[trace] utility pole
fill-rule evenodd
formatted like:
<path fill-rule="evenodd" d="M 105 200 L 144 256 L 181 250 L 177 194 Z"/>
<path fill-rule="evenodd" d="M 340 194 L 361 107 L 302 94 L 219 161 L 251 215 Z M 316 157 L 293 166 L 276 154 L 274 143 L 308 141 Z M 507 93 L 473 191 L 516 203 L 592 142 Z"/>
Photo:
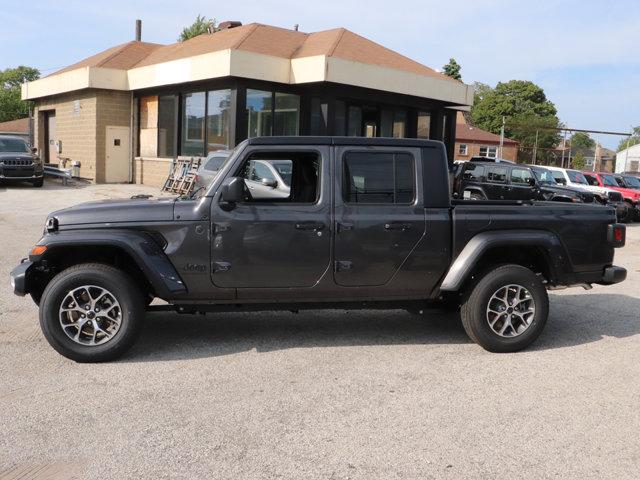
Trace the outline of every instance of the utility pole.
<path fill-rule="evenodd" d="M 535 165 L 536 163 L 537 156 L 538 140 L 539 131 L 540 130 L 536 129 L 536 133 L 534 146 L 532 156 L 532 164 Z"/>
<path fill-rule="evenodd" d="M 502 118 L 502 122 L 500 138 L 499 154 L 499 158 L 504 158 L 503 155 L 503 146 L 504 142 L 505 130 L 506 117 L 504 115 Z"/>
<path fill-rule="evenodd" d="M 630 141 L 631 137 L 633 134 L 633 129 L 632 129 L 627 139 L 626 147 L 625 152 L 625 168 L 624 166 L 625 171 L 628 171 L 629 169 L 628 161 L 628 157 L 630 145 Z"/>
<path fill-rule="evenodd" d="M 562 155 L 560 168 L 564 168 L 565 151 L 566 147 L 566 140 L 567 132 L 568 131 L 564 130 L 563 140 L 562 147 Z"/>
<path fill-rule="evenodd" d="M 594 159 L 592 169 L 593 172 L 597 171 L 596 170 L 596 166 L 598 155 L 599 148 L 599 144 L 596 140 L 596 144 L 594 152 Z"/>

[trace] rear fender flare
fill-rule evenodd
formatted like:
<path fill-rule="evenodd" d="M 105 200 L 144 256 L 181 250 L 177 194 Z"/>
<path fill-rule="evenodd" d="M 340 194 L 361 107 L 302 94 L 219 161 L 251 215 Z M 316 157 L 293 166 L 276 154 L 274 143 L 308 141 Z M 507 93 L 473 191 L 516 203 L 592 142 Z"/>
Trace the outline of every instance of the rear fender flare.
<path fill-rule="evenodd" d="M 493 248 L 502 246 L 507 247 L 517 246 L 528 247 L 538 247 L 545 252 L 543 260 L 549 269 L 552 278 L 558 278 L 558 274 L 562 261 L 567 258 L 564 247 L 556 235 L 548 231 L 528 230 L 499 230 L 495 231 L 479 233 L 470 240 L 453 262 L 446 275 L 440 287 L 440 291 L 454 292 L 460 289 L 486 253 Z"/>

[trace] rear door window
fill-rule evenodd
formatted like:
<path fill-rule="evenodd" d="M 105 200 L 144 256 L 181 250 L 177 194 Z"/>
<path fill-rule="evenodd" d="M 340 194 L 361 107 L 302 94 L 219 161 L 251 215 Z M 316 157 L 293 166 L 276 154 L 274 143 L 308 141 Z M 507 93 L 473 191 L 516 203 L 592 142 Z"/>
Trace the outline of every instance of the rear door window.
<path fill-rule="evenodd" d="M 507 167 L 489 167 L 487 170 L 487 181 L 495 183 L 505 183 L 507 176 Z"/>
<path fill-rule="evenodd" d="M 343 198 L 346 203 L 371 204 L 411 204 L 415 198 L 415 169 L 413 156 L 407 153 L 379 152 L 349 152 L 345 154 L 343 165 Z"/>
<path fill-rule="evenodd" d="M 514 168 L 511 173 L 511 181 L 513 184 L 524 185 L 530 185 L 530 182 L 533 176 L 530 170 L 526 169 L 518 168 Z"/>

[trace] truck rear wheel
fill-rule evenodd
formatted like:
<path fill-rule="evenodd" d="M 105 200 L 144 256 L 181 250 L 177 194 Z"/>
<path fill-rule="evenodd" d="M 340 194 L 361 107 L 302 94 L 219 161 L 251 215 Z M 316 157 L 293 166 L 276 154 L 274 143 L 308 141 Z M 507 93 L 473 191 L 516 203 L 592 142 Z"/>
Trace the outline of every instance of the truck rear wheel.
<path fill-rule="evenodd" d="M 144 318 L 144 297 L 129 276 L 122 271 L 108 265 L 94 263 L 74 266 L 63 271 L 53 278 L 44 290 L 40 303 L 40 323 L 44 336 L 53 348 L 65 357 L 80 362 L 100 362 L 116 359 L 132 346 L 138 334 Z"/>
<path fill-rule="evenodd" d="M 469 337 L 486 350 L 493 352 L 514 352 L 524 349 L 536 340 L 546 324 L 549 308 L 547 292 L 543 284 L 533 271 L 519 265 L 503 265 L 487 273 L 475 286 L 461 307 L 461 317 L 464 328 Z"/>

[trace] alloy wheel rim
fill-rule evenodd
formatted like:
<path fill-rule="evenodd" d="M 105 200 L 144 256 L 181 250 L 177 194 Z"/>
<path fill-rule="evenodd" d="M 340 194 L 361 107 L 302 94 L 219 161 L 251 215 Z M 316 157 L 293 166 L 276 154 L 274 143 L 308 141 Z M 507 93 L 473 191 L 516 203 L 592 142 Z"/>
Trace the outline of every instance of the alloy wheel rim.
<path fill-rule="evenodd" d="M 535 302 L 531 294 L 525 287 L 515 284 L 510 284 L 501 287 L 494 292 L 488 303 L 486 311 L 486 319 L 489 326 L 494 333 L 505 338 L 513 338 L 521 335 L 528 330 L 532 323 L 535 316 Z"/>
<path fill-rule="evenodd" d="M 114 294 L 103 287 L 92 285 L 84 285 L 68 291 L 61 303 L 59 311 L 59 320 L 63 331 L 73 342 L 86 346 L 98 346 L 110 341 L 120 329 L 122 321 L 122 309 Z"/>

